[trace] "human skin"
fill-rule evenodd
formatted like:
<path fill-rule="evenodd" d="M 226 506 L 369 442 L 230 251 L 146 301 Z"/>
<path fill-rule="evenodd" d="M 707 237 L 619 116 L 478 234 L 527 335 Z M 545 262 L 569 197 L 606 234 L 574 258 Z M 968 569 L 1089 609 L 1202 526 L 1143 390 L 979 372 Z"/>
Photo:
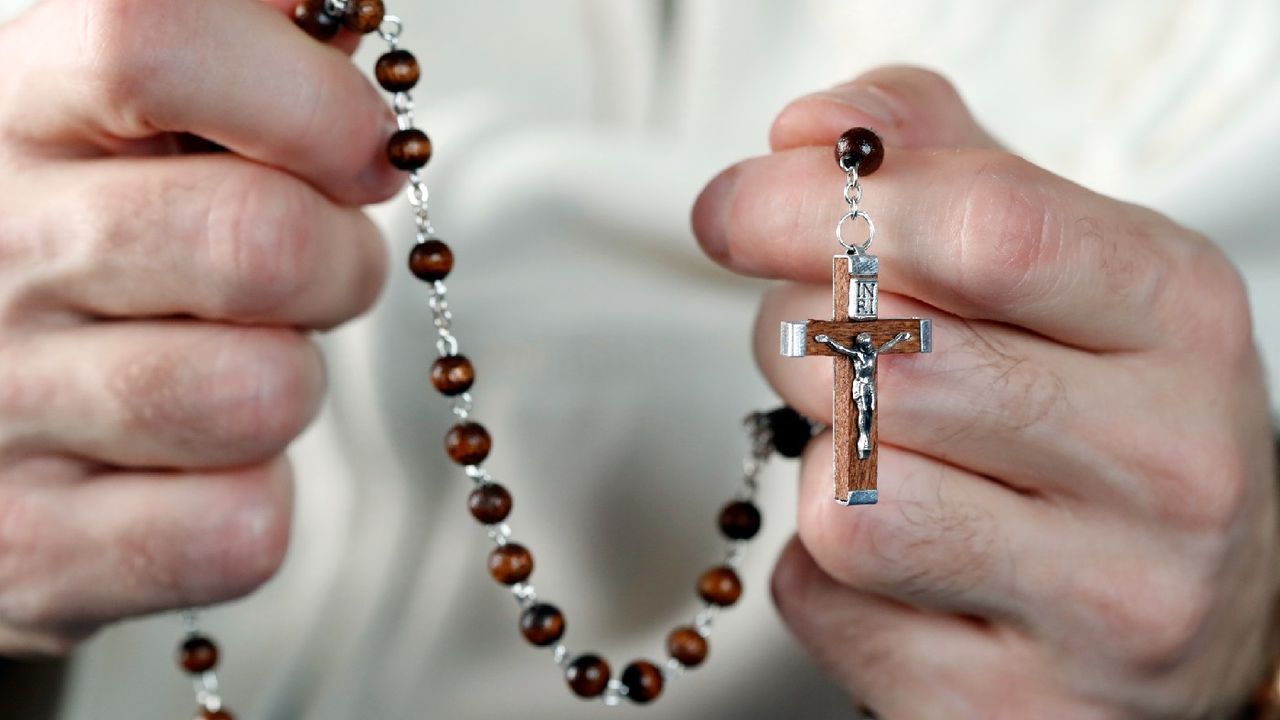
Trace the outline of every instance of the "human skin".
<path fill-rule="evenodd" d="M 970 119 L 945 83 L 917 71 L 891 70 L 790 106 L 774 129 L 775 156 L 745 163 L 713 186 L 697 207 L 698 234 L 711 255 L 738 271 L 793 281 L 770 295 L 761 314 L 760 363 L 784 398 L 813 417 L 829 419 L 829 360 L 783 364 L 773 355 L 777 319 L 825 315 L 832 224 L 842 182 L 827 149 L 838 133 L 855 124 L 878 127 L 890 147 L 889 163 L 867 182 L 867 206 L 881 226 L 886 314 L 935 317 L 936 354 L 887 362 L 881 368 L 882 505 L 854 511 L 830 503 L 829 436 L 807 452 L 799 538 L 779 561 L 774 594 L 797 636 L 853 695 L 889 718 L 1089 718 L 1206 716 L 1235 705 L 1263 670 L 1266 616 L 1276 593 L 1276 513 L 1263 386 L 1239 278 L 1212 245 L 1152 213 L 1093 195 L 1003 153 Z M 359 206 L 391 196 L 401 181 L 379 154 L 394 122 L 375 91 L 339 51 L 306 38 L 287 21 L 284 0 L 47 0 L 0 31 L 0 380 L 0 654 L 63 653 L 102 624 L 129 616 L 240 597 L 274 574 L 288 545 L 291 479 L 283 451 L 313 416 L 324 387 L 322 361 L 307 336 L 366 311 L 387 273 L 381 241 Z M 211 139 L 230 153 L 180 156 L 183 132 Z M 1190 306 L 1178 292 L 1192 281 L 1208 302 Z"/>
<path fill-rule="evenodd" d="M 0 28 L 0 265 L 0 655 L 62 654 L 106 622 L 156 611 L 215 603 L 244 595 L 275 573 L 288 547 L 293 483 L 284 450 L 313 418 L 325 386 L 323 360 L 309 335 L 355 317 L 373 304 L 387 275 L 385 245 L 360 206 L 394 196 L 404 176 L 387 163 L 382 150 L 396 123 L 379 93 L 347 58 L 357 39 L 348 36 L 327 47 L 301 33 L 286 15 L 291 2 L 250 0 L 47 0 Z M 214 142 L 231 152 L 180 155 L 186 132 Z"/>
<path fill-rule="evenodd" d="M 831 359 L 781 359 L 776 348 L 779 320 L 829 316 L 834 224 L 843 211 L 843 175 L 832 158 L 833 141 L 850 126 L 875 127 L 889 149 L 882 169 L 864 180 L 866 209 L 877 221 L 883 316 L 934 318 L 935 352 L 880 363 L 880 504 L 845 508 L 832 502 L 831 434 L 818 435 L 803 456 L 797 538 L 785 549 L 772 578 L 775 601 L 795 636 L 858 703 L 891 720 L 950 718 L 1229 718 L 1260 683 L 1274 654 L 1272 615 L 1280 585 L 1275 454 L 1264 382 L 1244 287 L 1236 270 L 1211 242 L 1152 211 L 1095 194 L 1006 152 L 978 125 L 945 79 L 917 68 L 886 68 L 788 105 L 772 127 L 772 153 L 737 164 L 710 183 L 693 211 L 696 234 L 708 255 L 735 272 L 785 281 L 768 294 L 759 312 L 755 354 L 766 378 L 787 402 L 815 420 L 831 422 Z"/>

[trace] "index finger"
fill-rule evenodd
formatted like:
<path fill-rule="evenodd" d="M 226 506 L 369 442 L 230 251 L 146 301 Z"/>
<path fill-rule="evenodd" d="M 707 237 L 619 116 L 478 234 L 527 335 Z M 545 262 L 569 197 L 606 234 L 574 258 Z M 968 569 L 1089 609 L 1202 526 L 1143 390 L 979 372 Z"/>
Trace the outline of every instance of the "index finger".
<path fill-rule="evenodd" d="M 166 132 L 197 134 L 241 155 L 293 173 L 342 203 L 364 204 L 385 199 L 395 192 L 403 179 L 385 160 L 385 141 L 396 128 L 393 114 L 374 88 L 339 50 L 317 42 L 295 27 L 281 11 L 258 0 L 223 0 L 213 3 L 178 0 L 58 0 L 38 6 L 6 29 L 7 41 L 19 45 L 0 91 L 0 132 L 28 141 L 34 148 L 91 155 Z M 50 32 L 50 28 L 72 28 L 73 32 Z M 49 83 L 49 77 L 63 78 L 65 82 Z"/>
<path fill-rule="evenodd" d="M 1209 317 L 1203 304 L 1182 302 L 1186 293 L 1197 288 L 1232 289 L 1234 271 L 1211 244 L 1153 212 L 1100 196 L 1004 152 L 985 150 L 891 150 L 883 168 L 866 180 L 863 208 L 875 219 L 879 238 L 871 252 L 882 259 L 882 289 L 918 299 L 964 318 L 1008 323 L 1073 346 L 1098 351 L 1139 350 L 1163 345 L 1178 327 L 1190 331 Z M 803 148 L 745 161 L 715 181 L 700 203 L 695 230 L 716 261 L 744 274 L 817 283 L 830 282 L 831 257 L 840 252 L 833 229 L 846 209 L 841 192 L 845 180 L 827 149 Z M 1247 318 L 1216 318 L 1219 334 L 1247 323 Z"/>

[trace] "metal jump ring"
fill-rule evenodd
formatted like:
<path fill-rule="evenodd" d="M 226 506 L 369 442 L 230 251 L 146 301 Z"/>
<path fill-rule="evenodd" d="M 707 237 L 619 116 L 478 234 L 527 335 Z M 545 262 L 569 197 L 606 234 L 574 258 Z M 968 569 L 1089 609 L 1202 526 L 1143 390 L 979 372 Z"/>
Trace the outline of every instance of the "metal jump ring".
<path fill-rule="evenodd" d="M 844 196 L 846 202 L 850 207 L 855 209 L 860 205 L 863 195 L 863 190 L 859 181 L 856 178 L 846 185 Z"/>
<path fill-rule="evenodd" d="M 399 17 L 392 15 L 385 15 L 383 21 L 378 28 L 377 32 L 381 39 L 390 45 L 394 46 L 398 44 L 399 37 L 403 29 L 403 22 Z"/>
<path fill-rule="evenodd" d="M 855 254 L 865 253 L 870 248 L 876 237 L 876 230 L 875 225 L 871 218 L 865 211 L 855 210 L 845 214 L 838 223 L 836 229 L 836 237 L 839 243 L 849 252 Z M 845 224 L 850 220 L 863 219 L 868 227 L 868 238 L 860 245 L 851 245 L 845 241 L 843 232 Z"/>

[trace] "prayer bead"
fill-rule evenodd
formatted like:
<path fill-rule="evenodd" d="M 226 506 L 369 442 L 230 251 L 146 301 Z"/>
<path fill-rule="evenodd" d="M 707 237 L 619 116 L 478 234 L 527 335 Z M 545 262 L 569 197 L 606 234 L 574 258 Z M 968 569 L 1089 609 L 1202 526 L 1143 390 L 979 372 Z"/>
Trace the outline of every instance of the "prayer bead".
<path fill-rule="evenodd" d="M 385 8 L 382 0 L 356 0 L 344 18 L 343 23 L 346 28 L 354 33 L 365 34 L 375 32 L 382 24 L 385 14 Z"/>
<path fill-rule="evenodd" d="M 489 455 L 491 448 L 491 438 L 487 430 L 481 424 L 470 422 L 456 424 L 448 432 L 445 439 L 445 447 L 448 454 L 455 462 L 461 465 L 476 465 L 484 461 Z"/>
<path fill-rule="evenodd" d="M 459 355 L 441 357 L 433 364 L 430 375 L 431 381 L 436 390 L 447 396 L 456 396 L 469 390 L 473 385 L 475 378 L 475 369 L 467 357 Z"/>
<path fill-rule="evenodd" d="M 559 609 L 549 604 L 537 604 L 524 611 L 520 618 L 520 631 L 527 641 L 536 646 L 545 647 L 556 643 L 563 637 L 566 626 L 565 618 Z"/>
<path fill-rule="evenodd" d="M 884 159 L 884 147 L 882 141 L 876 133 L 866 128 L 854 128 L 841 135 L 836 144 L 835 157 L 841 169 L 846 171 L 856 168 L 859 177 L 866 177 L 878 170 Z"/>
<path fill-rule="evenodd" d="M 512 496 L 506 488 L 496 483 L 488 483 L 477 488 L 470 493 L 468 500 L 468 506 L 471 513 L 476 520 L 487 526 L 501 522 L 507 518 L 512 508 L 513 503 Z"/>
<path fill-rule="evenodd" d="M 314 38 L 323 42 L 330 40 L 335 37 L 341 28 L 341 19 L 329 14 L 325 10 L 326 0 L 300 0 L 294 9 L 294 20 L 296 25 Z"/>
<path fill-rule="evenodd" d="M 693 627 L 681 627 L 671 632 L 667 639 L 667 650 L 669 655 L 686 667 L 696 667 L 706 660 L 708 652 L 708 640 Z"/>
<path fill-rule="evenodd" d="M 212 669 L 217 665 L 219 653 L 216 644 L 208 638 L 200 635 L 191 635 L 185 640 L 180 648 L 179 659 L 180 664 L 185 671 L 192 674 L 201 674 Z"/>
<path fill-rule="evenodd" d="M 422 131 L 416 128 L 410 128 L 396 132 L 389 140 L 387 147 L 388 158 L 393 166 L 401 170 L 410 171 L 420 169 L 428 163 L 432 155 L 432 144 L 428 136 Z"/>
<path fill-rule="evenodd" d="M 488 564 L 491 575 L 498 582 L 505 585 L 512 585 L 526 581 L 532 573 L 534 565 L 533 558 L 529 550 L 519 544 L 509 543 L 494 549 L 489 555 Z"/>
<path fill-rule="evenodd" d="M 627 698 L 639 704 L 644 704 L 655 700 L 662 692 L 664 681 L 662 671 L 651 662 L 641 660 L 630 663 L 624 670 L 620 678 L 621 682 L 627 689 Z"/>
<path fill-rule="evenodd" d="M 409 267 L 412 273 L 419 279 L 425 282 L 434 282 L 445 279 L 451 271 L 454 263 L 454 256 L 448 245 L 437 239 L 430 239 L 415 245 L 411 251 L 409 258 Z"/>
<path fill-rule="evenodd" d="M 420 67 L 414 55 L 404 50 L 394 50 L 381 56 L 375 66 L 375 76 L 380 85 L 389 92 L 406 92 L 415 87 L 420 78 Z"/>
<path fill-rule="evenodd" d="M 761 514 L 759 510 L 754 504 L 744 501 L 737 501 L 724 506 L 719 518 L 719 526 L 723 535 L 732 540 L 749 540 L 757 534 L 761 526 Z"/>
<path fill-rule="evenodd" d="M 725 566 L 720 566 L 707 571 L 699 579 L 697 589 L 700 596 L 704 601 L 710 604 L 723 607 L 730 606 L 737 602 L 742 592 L 741 580 L 732 568 Z"/>
<path fill-rule="evenodd" d="M 611 669 L 608 663 L 601 657 L 591 654 L 585 654 L 574 659 L 566 669 L 566 679 L 572 691 L 579 696 L 585 698 L 593 698 L 602 694 L 607 687 L 611 674 Z"/>
<path fill-rule="evenodd" d="M 784 407 L 766 414 L 766 419 L 772 439 L 773 446 L 780 455 L 790 458 L 798 458 L 803 452 L 811 438 L 813 429 L 810 422 L 790 407 Z"/>

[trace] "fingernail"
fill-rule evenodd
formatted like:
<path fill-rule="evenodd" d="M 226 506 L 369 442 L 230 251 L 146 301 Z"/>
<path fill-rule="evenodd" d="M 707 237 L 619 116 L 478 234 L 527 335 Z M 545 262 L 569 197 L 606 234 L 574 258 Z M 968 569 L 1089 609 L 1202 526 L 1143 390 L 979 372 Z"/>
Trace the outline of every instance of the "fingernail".
<path fill-rule="evenodd" d="M 892 127 L 898 124 L 899 114 L 884 91 L 873 85 L 855 82 L 839 86 L 826 92 L 825 96 L 854 110 L 885 127 Z"/>
<path fill-rule="evenodd" d="M 384 119 L 384 126 L 372 160 L 361 173 L 358 180 L 362 188 L 366 189 L 371 195 L 382 198 L 389 197 L 399 190 L 405 180 L 405 175 L 391 166 L 386 155 L 386 143 L 399 128 L 395 118 L 388 112 Z"/>
<path fill-rule="evenodd" d="M 709 183 L 694 205 L 693 222 L 694 231 L 705 253 L 717 261 L 727 261 L 729 256 L 728 230 L 733 198 L 736 193 L 739 176 L 738 168 L 734 167 L 723 172 Z"/>
<path fill-rule="evenodd" d="M 372 197 L 382 200 L 388 199 L 400 190 L 406 178 L 405 174 L 397 170 L 380 154 L 377 159 L 363 170 L 358 179 L 361 186 Z"/>

